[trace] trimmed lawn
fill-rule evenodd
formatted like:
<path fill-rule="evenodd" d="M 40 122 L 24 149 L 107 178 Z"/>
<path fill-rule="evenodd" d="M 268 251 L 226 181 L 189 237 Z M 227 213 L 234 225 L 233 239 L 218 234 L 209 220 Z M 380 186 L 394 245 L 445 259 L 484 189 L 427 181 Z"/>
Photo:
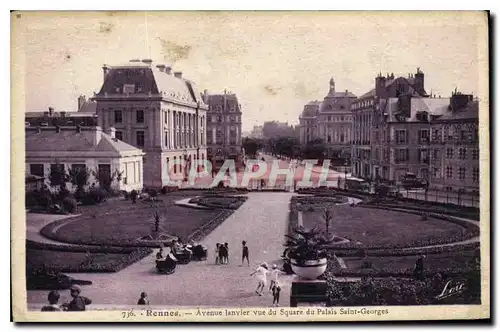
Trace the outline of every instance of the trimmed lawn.
<path fill-rule="evenodd" d="M 355 242 L 359 241 L 364 245 L 386 245 L 390 244 L 399 245 L 438 238 L 457 236 L 461 234 L 466 234 L 466 229 L 453 223 L 438 219 L 430 218 L 426 221 L 422 221 L 420 215 L 411 214 L 393 211 L 363 208 L 361 207 L 351 207 L 347 205 L 329 205 L 334 217 L 330 222 L 330 232 L 334 235 L 350 239 Z M 322 217 L 322 211 L 306 212 L 302 212 L 304 227 L 311 228 L 317 225 L 321 228 L 325 230 L 325 223 Z"/>
<path fill-rule="evenodd" d="M 97 243 L 102 242 L 132 240 L 151 234 L 154 228 L 154 214 L 157 210 L 161 217 L 160 227 L 163 232 L 176 236 L 180 236 L 184 239 L 198 228 L 218 215 L 221 211 L 215 210 L 206 210 L 192 209 L 175 205 L 175 202 L 183 197 L 178 195 L 158 195 L 158 202 L 153 205 L 148 202 L 138 201 L 135 205 L 129 200 L 120 200 L 110 201 L 98 206 L 84 206 L 78 209 L 81 216 L 62 226 L 56 232 L 59 238 L 69 242 L 75 239 Z M 193 197 L 189 195 L 184 197 Z"/>
<path fill-rule="evenodd" d="M 437 270 L 463 268 L 468 264 L 473 264 L 475 254 L 474 250 L 464 250 L 457 252 L 449 252 L 438 254 L 427 255 L 424 259 L 424 269 Z M 419 256 L 408 256 L 372 257 L 367 256 L 367 260 L 372 263 L 372 269 L 377 270 L 400 270 L 413 269 L 416 261 Z M 352 271 L 363 270 L 361 266 L 364 259 L 358 258 L 350 258 L 346 257 L 344 260 L 348 269 Z"/>

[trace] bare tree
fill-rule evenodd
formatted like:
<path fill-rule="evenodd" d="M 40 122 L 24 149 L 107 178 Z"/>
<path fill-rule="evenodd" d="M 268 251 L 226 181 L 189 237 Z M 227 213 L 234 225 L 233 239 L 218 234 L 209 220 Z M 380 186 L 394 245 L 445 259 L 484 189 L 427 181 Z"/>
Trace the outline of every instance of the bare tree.
<path fill-rule="evenodd" d="M 327 237 L 329 234 L 329 230 L 330 222 L 331 222 L 333 218 L 333 214 L 332 213 L 328 208 L 324 208 L 322 217 L 325 222 L 326 230 Z"/>

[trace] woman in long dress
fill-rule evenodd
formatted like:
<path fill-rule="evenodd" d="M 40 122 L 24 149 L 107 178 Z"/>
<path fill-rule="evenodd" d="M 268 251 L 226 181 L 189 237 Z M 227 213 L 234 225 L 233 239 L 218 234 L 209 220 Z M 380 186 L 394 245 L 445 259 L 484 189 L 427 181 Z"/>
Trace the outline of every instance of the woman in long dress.
<path fill-rule="evenodd" d="M 267 283 L 267 274 L 269 273 L 267 263 L 263 263 L 249 276 L 254 276 L 255 274 L 258 283 L 257 287 L 256 292 L 259 296 L 263 296 L 262 295 L 263 290 Z"/>

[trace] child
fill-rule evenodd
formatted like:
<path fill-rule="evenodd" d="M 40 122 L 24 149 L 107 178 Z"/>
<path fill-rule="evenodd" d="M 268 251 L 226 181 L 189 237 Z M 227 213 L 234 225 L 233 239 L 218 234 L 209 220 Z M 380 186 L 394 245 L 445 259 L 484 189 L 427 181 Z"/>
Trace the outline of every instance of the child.
<path fill-rule="evenodd" d="M 272 269 L 270 273 L 270 285 L 269 290 L 274 292 L 273 289 L 274 285 L 278 282 L 278 278 L 279 274 L 283 274 L 285 272 L 280 271 L 275 263 L 274 265 L 273 263 Z"/>
<path fill-rule="evenodd" d="M 273 294 L 273 306 L 274 306 L 278 307 L 279 305 L 280 294 L 281 288 L 281 284 L 277 279 L 274 283 L 272 290 Z"/>
<path fill-rule="evenodd" d="M 220 263 L 219 258 L 219 253 L 220 243 L 216 243 L 215 254 L 215 263 L 216 265 Z"/>
<path fill-rule="evenodd" d="M 242 241 L 242 264 L 240 265 L 243 265 L 245 258 L 247 261 L 248 266 L 250 266 L 249 261 L 249 250 L 246 244 L 246 241 Z"/>
<path fill-rule="evenodd" d="M 220 244 L 219 247 L 219 262 L 220 264 L 224 264 L 226 263 L 225 260 L 227 253 L 226 247 L 222 244 Z"/>
<path fill-rule="evenodd" d="M 48 299 L 49 305 L 47 306 L 42 307 L 41 311 L 62 311 L 62 310 L 58 304 L 58 302 L 60 298 L 60 294 L 55 290 L 51 291 L 50 291 L 48 295 Z"/>
<path fill-rule="evenodd" d="M 267 283 L 267 278 L 268 270 L 267 263 L 262 263 L 250 276 L 256 275 L 256 278 L 258 282 L 256 293 L 260 296 L 262 296 L 262 292 Z"/>
<path fill-rule="evenodd" d="M 163 258 L 163 250 L 161 247 L 159 251 L 156 255 L 156 260 L 162 260 Z"/>
<path fill-rule="evenodd" d="M 228 264 L 229 262 L 229 254 L 228 243 L 226 243 L 228 242 L 224 243 L 224 256 L 225 264 Z"/>
<path fill-rule="evenodd" d="M 140 299 L 139 299 L 137 304 L 140 305 L 149 305 L 149 301 L 147 297 L 147 294 L 144 292 L 142 292 L 140 296 Z"/>

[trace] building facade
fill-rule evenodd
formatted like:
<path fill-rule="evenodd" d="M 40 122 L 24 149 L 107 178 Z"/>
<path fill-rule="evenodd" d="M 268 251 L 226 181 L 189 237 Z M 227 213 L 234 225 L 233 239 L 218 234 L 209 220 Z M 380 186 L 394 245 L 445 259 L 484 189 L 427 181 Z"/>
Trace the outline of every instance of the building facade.
<path fill-rule="evenodd" d="M 344 157 L 348 159 L 351 152 L 352 129 L 352 119 L 351 106 L 357 97 L 347 90 L 341 92 L 335 91 L 335 83 L 332 77 L 329 83 L 329 90 L 322 102 L 316 101 L 309 102 L 305 107 L 299 119 L 300 126 L 299 135 L 301 144 L 306 144 L 311 141 L 317 139 L 321 139 L 327 146 L 326 155 L 329 158 Z"/>
<path fill-rule="evenodd" d="M 205 90 L 203 97 L 204 102 L 208 105 L 207 120 L 207 152 L 208 158 L 211 162 L 214 169 L 215 170 L 221 167 L 226 159 L 231 159 L 235 161 L 237 168 L 241 168 L 243 160 L 242 145 L 242 110 L 237 98 L 236 94 L 231 94 L 224 91 L 224 94 L 210 94 Z"/>
<path fill-rule="evenodd" d="M 405 155 L 404 149 L 414 149 L 415 141 L 407 136 L 399 136 L 400 129 L 407 133 L 414 132 L 413 128 L 419 127 L 420 117 L 416 115 L 418 111 L 415 107 L 419 104 L 415 100 L 429 97 L 424 88 L 424 73 L 418 68 L 416 74 L 408 74 L 408 77 L 396 77 L 392 74 L 384 76 L 380 74 L 375 78 L 375 87 L 355 100 L 351 109 L 353 118 L 352 127 L 353 134 L 352 155 L 352 175 L 367 179 L 384 179 L 388 181 L 394 181 L 414 160 Z"/>
<path fill-rule="evenodd" d="M 194 83 L 184 78 L 181 72 L 173 72 L 171 67 L 160 64 L 154 66 L 151 60 L 144 60 L 131 60 L 128 64 L 111 67 L 104 65 L 103 70 L 104 77 L 101 89 L 92 99 L 97 103 L 98 124 L 105 130 L 111 127 L 116 128 L 116 138 L 131 145 L 141 149 L 146 153 L 144 160 L 144 187 L 157 188 L 171 184 L 171 180 L 186 180 L 194 160 L 207 160 L 206 139 L 206 114 L 208 109 Z"/>
<path fill-rule="evenodd" d="M 445 191 L 459 191 L 479 194 L 480 171 L 479 140 L 479 103 L 472 96 L 459 93 L 454 93 L 451 98 L 449 106 L 441 116 L 433 117 L 430 122 L 430 188 Z"/>
<path fill-rule="evenodd" d="M 26 169 L 26 177 L 41 178 L 45 179 L 45 184 L 49 186 L 49 175 L 52 168 L 58 165 L 66 170 L 85 167 L 90 171 L 94 171 L 98 174 L 107 174 L 111 176 L 116 173 L 121 173 L 121 180 L 116 180 L 111 183 L 111 189 L 130 191 L 134 189 L 139 190 L 143 188 L 143 151 L 116 139 L 114 128 L 110 128 L 107 134 L 98 127 L 30 127 L 25 129 Z M 89 179 L 89 185 L 99 183 L 92 174 Z M 67 183 L 68 188 L 71 188 L 71 184 Z"/>

